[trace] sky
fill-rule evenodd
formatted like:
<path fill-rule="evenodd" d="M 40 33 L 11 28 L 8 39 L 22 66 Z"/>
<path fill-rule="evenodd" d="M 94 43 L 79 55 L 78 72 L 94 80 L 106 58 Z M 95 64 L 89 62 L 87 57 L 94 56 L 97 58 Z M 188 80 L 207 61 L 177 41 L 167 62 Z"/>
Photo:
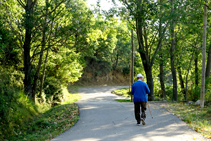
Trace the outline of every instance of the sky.
<path fill-rule="evenodd" d="M 112 0 L 100 0 L 100 3 L 102 10 L 108 10 L 112 7 L 114 6 L 112 2 Z M 93 5 L 97 5 L 96 4 L 98 0 L 87 0 L 87 3 L 89 7 L 93 4 Z M 119 4 L 121 3 L 117 0 L 115 0 L 117 4 Z"/>

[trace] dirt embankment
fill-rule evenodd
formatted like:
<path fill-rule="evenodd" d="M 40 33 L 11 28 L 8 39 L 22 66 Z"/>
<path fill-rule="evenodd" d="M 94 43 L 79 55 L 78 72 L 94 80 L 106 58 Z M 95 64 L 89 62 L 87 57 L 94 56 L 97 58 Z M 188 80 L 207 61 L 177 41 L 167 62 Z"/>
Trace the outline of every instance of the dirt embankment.
<path fill-rule="evenodd" d="M 124 74 L 123 72 L 113 71 L 109 72 L 108 74 L 102 75 L 96 75 L 96 74 L 91 72 L 85 71 L 82 76 L 79 80 L 80 81 L 75 82 L 74 85 L 87 86 L 118 86 L 129 85 L 129 81 L 130 79 L 129 74 Z"/>

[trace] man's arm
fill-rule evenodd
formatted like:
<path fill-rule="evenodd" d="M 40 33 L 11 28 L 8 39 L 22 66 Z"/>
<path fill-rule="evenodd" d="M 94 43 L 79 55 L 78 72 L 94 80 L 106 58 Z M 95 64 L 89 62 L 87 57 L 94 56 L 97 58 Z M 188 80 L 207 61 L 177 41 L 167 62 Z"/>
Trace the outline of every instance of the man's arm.
<path fill-rule="evenodd" d="M 146 93 L 148 93 L 149 95 L 150 91 L 148 85 L 146 83 Z"/>

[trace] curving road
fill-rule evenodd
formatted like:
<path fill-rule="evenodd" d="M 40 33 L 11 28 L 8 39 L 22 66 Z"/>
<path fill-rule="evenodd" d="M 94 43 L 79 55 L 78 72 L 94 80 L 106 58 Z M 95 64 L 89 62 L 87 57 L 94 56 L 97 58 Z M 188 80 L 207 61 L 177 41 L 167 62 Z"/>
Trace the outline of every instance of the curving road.
<path fill-rule="evenodd" d="M 116 98 L 123 98 L 110 93 L 111 91 L 119 88 L 127 87 L 125 86 L 118 86 L 114 87 L 92 87 L 82 88 L 78 90 L 81 95 L 81 99 L 76 102 L 80 108 L 80 120 L 71 128 L 57 137 L 51 141 L 193 141 L 205 141 L 206 139 L 200 134 L 196 132 L 190 128 L 182 121 L 178 118 L 159 106 L 158 104 L 153 103 L 149 103 L 151 111 L 153 115 L 153 119 L 152 119 L 148 110 L 147 109 L 147 114 L 146 125 L 137 126 L 135 118 L 134 119 L 133 103 L 120 103 L 115 101 Z"/>

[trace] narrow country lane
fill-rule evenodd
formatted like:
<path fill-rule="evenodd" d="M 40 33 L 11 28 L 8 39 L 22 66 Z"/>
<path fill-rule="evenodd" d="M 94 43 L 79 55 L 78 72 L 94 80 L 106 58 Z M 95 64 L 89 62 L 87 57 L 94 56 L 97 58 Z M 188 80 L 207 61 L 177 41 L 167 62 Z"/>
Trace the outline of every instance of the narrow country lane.
<path fill-rule="evenodd" d="M 149 101 L 151 111 L 153 115 L 153 120 L 150 115 L 149 110 L 147 110 L 147 114 L 146 125 L 137 126 L 135 118 L 134 119 L 133 103 L 120 103 L 115 101 L 116 98 L 123 98 L 110 93 L 111 91 L 119 88 L 127 87 L 125 86 L 117 86 L 113 87 L 92 87 L 82 88 L 78 90 L 81 95 L 81 99 L 76 102 L 80 108 L 80 120 L 73 127 L 51 141 L 193 141 L 205 141 L 202 135 L 201 135 L 190 128 L 182 121 L 178 118 L 159 106 L 160 105 L 150 102 Z"/>

